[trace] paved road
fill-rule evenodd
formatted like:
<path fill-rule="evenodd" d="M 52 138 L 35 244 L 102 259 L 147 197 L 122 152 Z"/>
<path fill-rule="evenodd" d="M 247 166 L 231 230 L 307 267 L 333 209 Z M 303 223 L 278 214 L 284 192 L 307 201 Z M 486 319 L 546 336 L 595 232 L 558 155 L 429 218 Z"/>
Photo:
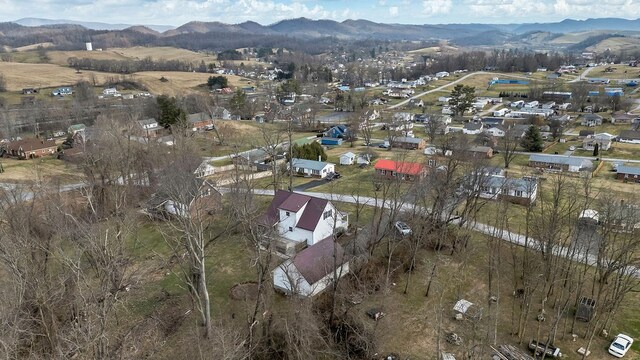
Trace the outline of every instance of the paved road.
<path fill-rule="evenodd" d="M 526 79 L 530 80 L 530 78 L 523 76 L 505 74 L 489 72 L 479 71 L 477 72 L 470 73 L 458 79 L 434 89 L 428 90 L 413 96 L 397 104 L 388 107 L 389 110 L 395 109 L 408 103 L 410 100 L 419 98 L 430 93 L 443 90 L 444 89 L 465 80 L 470 77 L 478 75 L 493 75 L 514 78 L 519 78 Z"/>
<path fill-rule="evenodd" d="M 578 82 L 584 80 L 589 73 L 590 72 L 595 68 L 593 67 L 588 67 L 577 77 L 569 82 L 569 83 L 573 83 Z"/>
<path fill-rule="evenodd" d="M 611 162 L 636 163 L 640 163 L 640 160 L 632 159 L 611 158 L 607 157 L 599 157 L 599 159 L 603 161 Z M 524 155 L 541 154 L 551 156 L 563 157 L 566 155 L 560 154 L 547 154 L 539 153 L 525 152 L 517 151 L 516 154 Z M 571 157 L 576 158 L 590 160 L 595 160 L 595 157 L 591 156 L 575 156 L 571 155 Z"/>
<path fill-rule="evenodd" d="M 475 231 L 521 246 L 526 246 L 532 249 L 542 249 L 546 246 L 539 241 L 521 234 L 504 230 L 486 224 L 474 222 L 476 223 L 466 223 L 466 226 Z M 327 199 L 332 201 L 350 203 L 352 204 L 356 203 L 368 206 L 382 206 L 381 200 L 369 197 L 360 196 L 310 192 L 297 192 L 301 194 Z M 597 257 L 591 254 L 585 249 L 579 256 L 579 262 L 593 266 L 597 265 Z M 572 257 L 568 247 L 556 246 L 553 250 L 554 255 L 566 258 Z M 254 189 L 254 194 L 273 196 L 274 190 Z M 633 266 L 629 266 L 624 270 L 633 273 L 636 277 L 640 278 L 640 268 Z M 403 203 L 399 210 L 412 210 L 415 205 L 408 203 Z M 454 219 L 451 223 L 459 225 L 460 220 Z M 385 208 L 390 208 L 392 204 L 385 203 Z"/>

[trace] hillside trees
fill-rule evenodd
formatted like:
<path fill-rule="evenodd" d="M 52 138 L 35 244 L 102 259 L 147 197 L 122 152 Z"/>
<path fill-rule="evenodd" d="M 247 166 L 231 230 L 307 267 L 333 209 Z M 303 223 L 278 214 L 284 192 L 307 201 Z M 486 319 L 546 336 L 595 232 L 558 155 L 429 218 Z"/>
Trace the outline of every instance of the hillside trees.
<path fill-rule="evenodd" d="M 228 87 L 228 81 L 227 77 L 223 76 L 212 76 L 208 78 L 207 85 L 208 86 L 212 89 L 219 89 Z"/>
<path fill-rule="evenodd" d="M 317 142 L 312 142 L 312 143 L 301 145 L 303 146 L 293 143 L 291 154 L 292 158 L 306 159 L 318 161 L 319 159 L 322 161 L 326 161 L 327 157 L 326 153 L 321 145 Z"/>

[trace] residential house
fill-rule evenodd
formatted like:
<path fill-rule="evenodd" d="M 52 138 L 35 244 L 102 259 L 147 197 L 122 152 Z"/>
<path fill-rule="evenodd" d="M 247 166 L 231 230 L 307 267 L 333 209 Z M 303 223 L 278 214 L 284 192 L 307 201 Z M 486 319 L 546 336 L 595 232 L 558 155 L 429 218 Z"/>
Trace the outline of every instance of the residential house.
<path fill-rule="evenodd" d="M 213 120 L 211 118 L 208 114 L 203 112 L 198 112 L 200 113 L 190 114 L 187 116 L 187 120 L 191 127 L 192 131 L 207 130 L 213 130 L 214 128 Z"/>
<path fill-rule="evenodd" d="M 636 167 L 624 165 L 619 165 L 617 168 L 616 178 L 619 180 L 627 181 L 640 182 L 640 167 Z"/>
<path fill-rule="evenodd" d="M 505 136 L 507 131 L 503 125 L 491 125 L 486 129 L 483 131 L 495 137 L 503 137 Z"/>
<path fill-rule="evenodd" d="M 640 131 L 636 130 L 625 130 L 620 132 L 620 133 L 617 137 L 617 141 L 619 142 L 636 144 L 640 144 Z"/>
<path fill-rule="evenodd" d="M 320 143 L 321 145 L 330 146 L 337 146 L 342 145 L 343 141 L 343 139 L 342 138 L 324 137 L 320 139 Z"/>
<path fill-rule="evenodd" d="M 504 119 L 496 117 L 485 117 L 481 119 L 481 123 L 485 126 L 484 127 L 494 126 L 492 125 L 504 125 Z"/>
<path fill-rule="evenodd" d="M 159 132 L 159 131 L 163 129 L 158 123 L 156 119 L 152 118 L 148 118 L 150 119 L 139 120 L 137 121 L 141 129 L 141 132 L 147 137 L 157 137 Z"/>
<path fill-rule="evenodd" d="M 171 185 L 168 187 L 172 190 L 167 191 L 161 183 L 156 193 L 149 200 L 146 207 L 147 212 L 152 216 L 165 218 L 174 216 L 188 218 L 201 219 L 213 213 L 221 208 L 222 200 L 222 193 L 216 189 L 213 183 L 205 179 L 195 177 L 192 181 L 182 181 L 180 191 L 175 191 Z"/>
<path fill-rule="evenodd" d="M 581 125 L 584 126 L 591 127 L 598 126 L 602 125 L 603 121 L 603 119 L 600 115 L 594 114 L 582 114 L 581 117 Z"/>
<path fill-rule="evenodd" d="M 29 138 L 16 141 L 13 141 L 7 144 L 4 149 L 7 155 L 21 159 L 30 159 L 55 154 L 57 150 L 57 146 L 54 140 L 46 140 L 34 138 Z"/>
<path fill-rule="evenodd" d="M 398 162 L 391 160 L 381 159 L 376 162 L 375 167 L 374 166 L 377 175 L 388 178 L 398 178 L 402 180 L 412 181 L 422 176 L 425 170 L 423 164 L 408 162 Z"/>
<path fill-rule="evenodd" d="M 194 172 L 197 178 L 202 178 L 213 175 L 215 172 L 215 167 L 208 161 L 210 160 L 203 160 L 201 164 L 198 166 Z"/>
<path fill-rule="evenodd" d="M 400 148 L 413 150 L 414 149 L 425 149 L 426 143 L 424 139 L 412 137 L 393 137 L 391 143 L 391 145 L 396 148 Z"/>
<path fill-rule="evenodd" d="M 334 240 L 334 236 L 329 236 L 315 244 L 310 246 L 296 254 L 291 258 L 286 260 L 272 271 L 273 283 L 275 289 L 289 295 L 294 295 L 311 297 L 320 293 L 330 285 L 334 280 L 334 273 L 339 277 L 343 276 L 349 272 L 349 262 L 350 256 L 346 254 L 342 246 Z"/>
<path fill-rule="evenodd" d="M 623 113 L 616 113 L 612 115 L 611 119 L 611 123 L 616 125 L 623 124 L 632 124 L 639 117 L 636 115 L 630 114 L 621 112 Z"/>
<path fill-rule="evenodd" d="M 22 92 L 23 95 L 34 94 L 38 93 L 38 90 L 34 88 L 24 88 L 23 87 Z"/>
<path fill-rule="evenodd" d="M 326 162 L 304 159 L 294 158 L 289 162 L 292 164 L 291 167 L 295 173 L 305 176 L 310 176 L 315 177 L 324 178 L 330 173 L 335 172 L 335 164 Z"/>
<path fill-rule="evenodd" d="M 600 133 L 590 136 L 586 137 L 583 141 L 583 147 L 585 150 L 592 151 L 595 149 L 595 145 L 598 144 L 599 151 L 605 151 L 609 150 L 612 144 L 612 140 L 616 137 L 608 133 Z"/>
<path fill-rule="evenodd" d="M 585 171 L 591 171 L 593 168 L 593 163 L 591 160 L 567 156 L 557 155 L 531 154 L 529 160 L 529 166 L 531 167 L 538 168 L 543 170 L 576 172 Z"/>
<path fill-rule="evenodd" d="M 109 88 L 104 88 L 102 94 L 105 96 L 119 96 L 120 94 L 115 87 L 111 87 Z"/>
<path fill-rule="evenodd" d="M 437 127 L 436 131 L 436 135 L 445 135 L 449 133 L 450 132 L 450 128 L 449 125 L 445 124 L 441 124 Z"/>
<path fill-rule="evenodd" d="M 494 111 L 493 114 L 494 117 L 503 117 L 507 115 L 511 110 L 507 108 L 503 108 Z"/>
<path fill-rule="evenodd" d="M 466 123 L 463 128 L 463 134 L 471 135 L 475 135 L 480 133 L 483 131 L 484 127 L 482 123 Z"/>
<path fill-rule="evenodd" d="M 54 89 L 51 94 L 53 95 L 51 96 L 61 96 L 72 95 L 73 93 L 73 91 L 71 87 L 59 87 L 61 88 Z"/>
<path fill-rule="evenodd" d="M 487 146 L 472 146 L 466 150 L 466 152 L 470 157 L 477 158 L 488 158 L 486 159 L 492 158 L 493 154 L 493 150 L 491 147 Z"/>
<path fill-rule="evenodd" d="M 618 165 L 616 172 L 616 179 L 626 181 L 640 182 L 640 167 L 624 165 Z"/>
<path fill-rule="evenodd" d="M 264 149 L 259 148 L 246 151 L 237 154 L 232 157 L 234 164 L 238 165 L 251 166 L 255 166 L 259 163 L 262 163 L 266 161 L 271 157 L 269 153 Z"/>
<path fill-rule="evenodd" d="M 494 200 L 504 200 L 523 205 L 530 205 L 536 201 L 538 189 L 538 182 L 537 178 L 530 177 L 516 178 L 510 178 L 500 175 L 491 175 L 486 178 L 481 187 L 479 195 L 482 198 Z"/>
<path fill-rule="evenodd" d="M 339 161 L 340 165 L 352 165 L 354 164 L 356 160 L 356 156 L 355 154 L 351 152 L 348 152 L 341 155 L 340 154 Z"/>
<path fill-rule="evenodd" d="M 589 130 L 580 130 L 578 136 L 580 137 L 578 138 L 583 138 L 583 139 L 587 137 L 592 136 L 595 134 L 595 131 Z"/>
<path fill-rule="evenodd" d="M 346 138 L 349 136 L 350 132 L 347 126 L 343 125 L 337 125 L 333 126 L 323 133 L 323 137 L 334 138 Z"/>
<path fill-rule="evenodd" d="M 262 219 L 263 226 L 274 230 L 276 238 L 280 242 L 277 246 L 279 252 L 290 255 L 297 249 L 316 244 L 329 237 L 348 228 L 348 214 L 338 211 L 331 201 L 324 199 L 282 190 L 277 190 L 271 203 Z"/>
<path fill-rule="evenodd" d="M 211 112 L 212 117 L 213 119 L 224 120 L 231 120 L 232 118 L 232 114 L 227 109 L 218 106 L 214 108 Z"/>

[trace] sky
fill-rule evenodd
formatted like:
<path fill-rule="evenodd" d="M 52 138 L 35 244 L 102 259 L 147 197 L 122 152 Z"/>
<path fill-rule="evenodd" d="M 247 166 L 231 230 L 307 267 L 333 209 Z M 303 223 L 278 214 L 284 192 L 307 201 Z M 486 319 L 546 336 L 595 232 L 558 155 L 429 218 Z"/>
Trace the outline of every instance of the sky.
<path fill-rule="evenodd" d="M 0 21 L 11 21 L 29 17 L 127 24 L 147 24 L 179 26 L 190 21 L 218 21 L 226 23 L 238 23 L 250 20 L 266 25 L 285 19 L 304 17 L 312 19 L 330 19 L 340 21 L 347 19 L 365 19 L 377 22 L 411 24 L 478 23 L 519 23 L 560 21 L 567 18 L 576 19 L 615 17 L 630 19 L 640 18 L 640 0 L 98 0 L 0 0 Z"/>

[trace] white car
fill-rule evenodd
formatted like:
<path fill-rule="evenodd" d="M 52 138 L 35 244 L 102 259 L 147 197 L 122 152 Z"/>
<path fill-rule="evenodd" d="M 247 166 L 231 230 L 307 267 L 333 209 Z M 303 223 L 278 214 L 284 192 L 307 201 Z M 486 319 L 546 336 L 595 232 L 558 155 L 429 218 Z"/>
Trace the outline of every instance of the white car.
<path fill-rule="evenodd" d="M 398 232 L 403 236 L 410 235 L 412 232 L 411 228 L 405 223 L 401 221 L 397 221 L 395 224 L 395 227 Z"/>
<path fill-rule="evenodd" d="M 621 358 L 625 355 L 633 343 L 633 339 L 626 335 L 622 334 L 618 334 L 613 341 L 610 346 L 608 350 L 609 354 L 610 354 L 616 357 Z"/>
<path fill-rule="evenodd" d="M 569 149 L 571 151 L 575 151 L 576 149 L 576 147 L 574 146 L 570 146 Z"/>

